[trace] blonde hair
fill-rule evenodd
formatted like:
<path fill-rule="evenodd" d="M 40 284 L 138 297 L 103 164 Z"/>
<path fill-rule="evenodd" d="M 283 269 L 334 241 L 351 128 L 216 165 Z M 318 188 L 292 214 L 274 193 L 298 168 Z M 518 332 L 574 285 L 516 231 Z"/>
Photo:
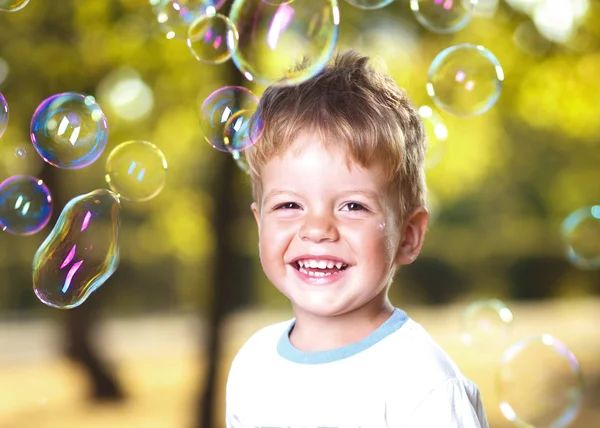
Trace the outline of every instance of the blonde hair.
<path fill-rule="evenodd" d="M 425 205 L 427 192 L 425 180 L 424 163 L 426 144 L 423 123 L 418 112 L 404 91 L 399 88 L 392 78 L 368 65 L 369 58 L 351 50 L 336 55 L 325 69 L 307 81 L 293 86 L 269 86 L 262 96 L 257 110 L 252 119 L 254 127 L 260 122 L 262 132 L 253 146 L 245 152 L 252 182 L 254 199 L 259 202 L 262 195 L 261 169 L 272 157 L 283 155 L 300 132 L 316 132 L 325 149 L 342 142 L 350 159 L 365 168 L 376 162 L 381 162 L 392 192 L 397 192 L 401 218 L 420 205 Z"/>

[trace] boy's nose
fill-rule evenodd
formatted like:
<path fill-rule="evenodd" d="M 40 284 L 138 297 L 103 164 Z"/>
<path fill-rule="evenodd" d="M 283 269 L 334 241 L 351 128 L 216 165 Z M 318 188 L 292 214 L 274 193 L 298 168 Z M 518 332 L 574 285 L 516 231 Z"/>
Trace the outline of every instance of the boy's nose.
<path fill-rule="evenodd" d="M 320 216 L 310 215 L 312 216 L 307 216 L 299 232 L 300 238 L 304 240 L 309 240 L 314 242 L 331 241 L 336 241 L 339 237 L 337 228 L 334 219 L 324 216 Z"/>

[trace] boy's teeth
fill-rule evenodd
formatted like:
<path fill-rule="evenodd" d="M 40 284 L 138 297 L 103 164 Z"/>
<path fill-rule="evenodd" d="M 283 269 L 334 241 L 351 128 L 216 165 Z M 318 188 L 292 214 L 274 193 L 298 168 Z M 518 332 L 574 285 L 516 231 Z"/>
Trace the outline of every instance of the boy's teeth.
<path fill-rule="evenodd" d="M 330 260 L 322 260 L 308 259 L 306 260 L 300 260 L 297 262 L 300 268 L 310 268 L 317 269 L 315 268 L 322 269 L 328 268 L 330 269 L 334 267 L 334 266 L 338 269 L 340 269 L 347 264 L 341 262 L 337 262 Z"/>

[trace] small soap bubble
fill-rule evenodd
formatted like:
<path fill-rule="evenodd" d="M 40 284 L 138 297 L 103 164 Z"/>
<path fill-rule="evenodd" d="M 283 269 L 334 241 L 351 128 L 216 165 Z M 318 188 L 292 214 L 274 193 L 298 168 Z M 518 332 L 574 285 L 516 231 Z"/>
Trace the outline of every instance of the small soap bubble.
<path fill-rule="evenodd" d="M 235 65 L 247 79 L 265 85 L 276 84 L 297 84 L 307 80 L 322 70 L 331 57 L 338 37 L 340 16 L 336 0 L 320 0 L 285 2 L 278 2 L 259 0 L 234 0 L 229 17 L 239 34 L 238 48 L 233 51 L 232 56 Z M 301 69 L 295 68 L 299 61 L 304 61 L 307 66 Z"/>
<path fill-rule="evenodd" d="M 443 156 L 445 149 L 448 136 L 448 130 L 441 116 L 434 111 L 430 106 L 421 106 L 418 111 L 424 122 L 427 140 L 427 153 L 425 162 L 427 168 L 432 168 L 438 164 Z"/>
<path fill-rule="evenodd" d="M 108 190 L 98 189 L 86 194 L 75 197 L 67 203 L 53 229 L 36 252 L 33 262 L 33 290 L 40 301 L 48 306 L 64 309 L 69 309 L 80 305 L 116 271 L 119 261 L 119 246 L 118 237 L 120 222 L 120 205 L 118 196 Z"/>
<path fill-rule="evenodd" d="M 26 149 L 23 147 L 17 147 L 14 152 L 16 158 L 23 159 L 26 157 L 27 153 Z"/>
<path fill-rule="evenodd" d="M 241 152 L 236 150 L 232 150 L 231 153 L 233 158 L 238 166 L 242 171 L 248 175 L 250 175 L 250 168 L 248 164 L 246 159 L 245 152 Z"/>
<path fill-rule="evenodd" d="M 479 0 L 410 0 L 410 7 L 419 23 L 431 31 L 444 34 L 455 32 L 465 27 L 471 19 L 474 9 Z"/>
<path fill-rule="evenodd" d="M 214 16 L 217 9 L 223 5 L 224 0 L 164 0 L 157 3 L 154 8 L 160 28 L 165 34 L 168 39 L 186 39 L 188 35 L 188 29 L 196 19 L 205 16 Z"/>
<path fill-rule="evenodd" d="M 0 185 L 0 229 L 14 235 L 31 235 L 36 233 L 43 229 L 49 221 L 52 213 L 53 204 L 51 194 L 49 190 L 42 180 L 32 176 L 26 175 L 18 175 L 7 178 Z"/>
<path fill-rule="evenodd" d="M 562 223 L 561 232 L 566 248 L 566 258 L 574 265 L 583 269 L 595 269 L 600 267 L 600 205 L 593 205 L 595 206 L 581 208 L 571 213 Z"/>
<path fill-rule="evenodd" d="M 18 11 L 24 8 L 28 4 L 30 0 L 0 0 L 0 11 L 9 12 L 13 12 Z"/>
<path fill-rule="evenodd" d="M 350 4 L 358 8 L 362 9 L 366 9 L 368 10 L 382 8 L 392 3 L 395 0 L 345 0 Z"/>
<path fill-rule="evenodd" d="M 0 136 L 1 138 L 6 129 L 8 123 L 9 113 L 8 108 L 8 104 L 5 98 L 1 92 L 0 94 Z"/>
<path fill-rule="evenodd" d="M 579 363 L 571 351 L 562 343 L 549 334 L 534 336 L 517 342 L 508 347 L 502 356 L 497 377 L 497 384 L 500 401 L 500 409 L 505 418 L 519 426 L 527 426 L 561 428 L 567 427 L 577 416 L 582 400 L 583 381 Z"/>
<path fill-rule="evenodd" d="M 54 95 L 46 99 L 37 107 L 31 122 L 31 140 L 37 152 L 48 163 L 58 168 L 71 169 L 83 168 L 96 161 L 104 151 L 108 136 L 108 127 L 106 117 L 92 96 L 69 92 Z"/>
<path fill-rule="evenodd" d="M 119 197 L 127 200 L 139 202 L 151 199 L 158 195 L 165 186 L 167 173 L 167 161 L 162 151 L 154 144 L 144 141 L 130 141 L 119 144 L 111 151 L 106 162 L 106 171 L 105 178 L 112 191 L 116 193 Z"/>
<path fill-rule="evenodd" d="M 501 301 L 496 299 L 487 299 L 473 302 L 467 306 L 462 317 L 462 329 L 461 338 L 463 343 L 468 346 L 472 346 L 484 350 L 496 349 L 505 347 L 509 340 L 512 327 L 513 317 L 512 311 Z"/>
<path fill-rule="evenodd" d="M 495 56 L 482 46 L 469 44 L 459 44 L 448 48 L 439 53 L 432 62 L 428 73 L 427 92 L 439 108 L 454 115 L 464 117 L 479 115 L 490 109 L 499 98 L 504 78 L 503 70 Z"/>
<path fill-rule="evenodd" d="M 259 100 L 251 91 L 243 87 L 235 86 L 226 86 L 211 93 L 204 101 L 201 108 L 200 121 L 201 130 L 207 142 L 220 151 L 229 152 L 236 150 L 241 151 L 251 146 L 255 141 L 251 137 L 255 136 L 263 127 L 249 125 L 249 119 L 256 110 Z"/>
<path fill-rule="evenodd" d="M 212 16 L 205 15 L 198 18 L 191 24 L 188 31 L 187 44 L 193 56 L 199 61 L 211 64 L 220 64 L 230 59 L 232 51 L 237 47 L 239 36 L 236 29 L 227 17 L 220 14 Z"/>

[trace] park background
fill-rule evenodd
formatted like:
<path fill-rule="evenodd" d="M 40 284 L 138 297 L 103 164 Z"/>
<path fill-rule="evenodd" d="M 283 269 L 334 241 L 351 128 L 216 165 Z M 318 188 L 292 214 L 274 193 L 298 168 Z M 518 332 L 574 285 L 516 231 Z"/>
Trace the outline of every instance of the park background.
<path fill-rule="evenodd" d="M 0 173 L 3 179 L 19 173 L 41 177 L 53 193 L 54 211 L 50 224 L 35 236 L 0 235 L 0 428 L 79 428 L 114 427 L 145 428 L 224 427 L 224 391 L 229 363 L 242 343 L 261 326 L 293 317 L 288 302 L 267 282 L 258 262 L 256 227 L 250 212 L 251 190 L 248 178 L 229 155 L 215 150 L 203 139 L 198 123 L 200 103 L 212 92 L 225 85 L 243 84 L 260 94 L 264 87 L 246 84 L 232 62 L 210 66 L 194 59 L 184 41 L 166 39 L 147 0 L 60 1 L 32 0 L 22 11 L 0 14 L 0 89 L 9 103 L 10 121 L 0 142 Z M 399 0 L 380 10 L 361 11 L 342 0 L 338 48 L 354 48 L 373 57 L 419 105 L 432 105 L 425 90 L 428 66 L 443 48 L 465 42 L 483 45 L 497 56 L 505 72 L 501 98 L 491 110 L 477 117 L 460 118 L 441 112 L 449 133 L 440 161 L 428 171 L 432 223 L 420 258 L 398 274 L 390 294 L 393 302 L 422 324 L 480 387 L 492 428 L 511 427 L 499 412 L 495 376 L 499 353 L 477 351 L 461 342 L 461 318 L 468 304 L 478 299 L 497 298 L 505 302 L 514 314 L 511 341 L 548 332 L 567 345 L 579 360 L 584 378 L 583 406 L 572 428 L 600 427 L 600 275 L 597 269 L 581 269 L 568 262 L 559 226 L 571 211 L 599 203 L 600 127 L 600 5 L 593 0 L 538 0 L 554 5 L 557 12 L 534 20 L 532 1 L 480 0 L 474 17 L 465 29 L 449 35 L 432 34 L 415 20 L 407 0 Z M 109 150 L 127 140 L 147 140 L 159 146 L 169 164 L 167 185 L 157 197 L 144 203 L 122 202 L 121 261 L 116 273 L 80 307 L 70 310 L 56 310 L 40 303 L 32 291 L 31 264 L 34 253 L 50 231 L 65 203 L 75 196 L 105 187 L 104 166 Z M 100 160 L 82 170 L 60 170 L 42 162 L 29 141 L 29 123 L 38 104 L 52 94 L 69 91 L 93 94 L 108 117 L 109 144 Z M 114 91 L 115 84 L 133 77 L 137 82 L 127 97 Z M 600 235 L 589 236 L 590 251 L 598 251 Z M 14 156 L 15 149 L 25 147 L 28 153 L 23 159 Z"/>

